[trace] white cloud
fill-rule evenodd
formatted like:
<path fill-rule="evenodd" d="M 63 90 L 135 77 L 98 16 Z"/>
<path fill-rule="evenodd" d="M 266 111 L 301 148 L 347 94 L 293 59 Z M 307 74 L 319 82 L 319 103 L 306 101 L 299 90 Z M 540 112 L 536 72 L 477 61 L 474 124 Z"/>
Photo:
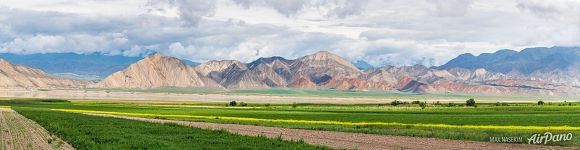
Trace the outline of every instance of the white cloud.
<path fill-rule="evenodd" d="M 518 8 L 524 11 L 528 11 L 540 17 L 551 19 L 556 19 L 559 21 L 572 21 L 576 22 L 580 20 L 578 17 L 572 18 L 567 18 L 568 16 L 575 15 L 580 15 L 580 1 L 574 0 L 561 0 L 556 2 L 536 0 L 521 0 L 517 2 L 517 8 Z"/>
<path fill-rule="evenodd" d="M 66 39 L 64 37 L 60 36 L 53 36 L 40 35 L 36 36 L 24 39 L 20 38 L 17 38 L 12 41 L 8 43 L 4 43 L 2 47 L 6 50 L 10 52 L 19 52 L 28 53 L 31 51 L 40 50 L 53 51 L 57 51 L 62 48 L 61 46 L 66 43 Z"/>
<path fill-rule="evenodd" d="M 102 52 L 106 53 L 132 56 L 148 54 L 152 51 L 196 61 L 204 61 L 216 59 L 235 59 L 247 62 L 265 56 L 279 56 L 295 58 L 321 50 L 329 50 L 351 60 L 364 59 L 375 65 L 408 65 L 419 63 L 427 65 L 443 63 L 459 54 L 468 52 L 477 54 L 507 48 L 519 50 L 526 47 L 559 45 L 566 46 L 580 46 L 580 2 L 572 0 L 538 1 L 532 0 L 415 0 L 411 1 L 405 0 L 302 0 L 290 1 L 268 0 L 218 0 L 214 1 L 196 0 L 145 1 L 137 0 L 111 1 L 98 1 L 48 0 L 44 1 L 12 0 L 0 1 L 0 52 L 23 53 L 73 52 L 78 53 Z"/>

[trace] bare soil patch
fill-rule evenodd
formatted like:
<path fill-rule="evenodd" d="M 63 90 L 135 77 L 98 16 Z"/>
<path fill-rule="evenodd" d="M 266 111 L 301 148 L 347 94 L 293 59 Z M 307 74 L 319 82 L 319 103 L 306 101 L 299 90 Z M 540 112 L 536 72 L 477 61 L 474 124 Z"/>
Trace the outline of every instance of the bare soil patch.
<path fill-rule="evenodd" d="M 70 150 L 74 149 L 73 147 L 57 137 L 53 135 L 50 135 L 48 131 L 47 131 L 35 122 L 29 119 L 28 119 L 9 108 L 0 108 L 0 149 L 11 150 L 27 150 L 31 149 L 40 150 L 50 150 L 55 149 Z"/>
<path fill-rule="evenodd" d="M 202 122 L 195 122 L 171 120 L 145 118 L 97 114 L 87 114 L 90 115 L 119 118 L 158 123 L 171 123 L 186 126 L 216 130 L 226 130 L 232 133 L 254 136 L 262 135 L 272 138 L 276 138 L 280 137 L 287 140 L 302 140 L 308 143 L 318 145 L 323 145 L 336 148 L 352 148 L 364 150 L 393 149 L 415 149 L 436 150 L 440 149 L 451 150 L 478 149 L 483 150 L 497 150 L 501 149 L 520 150 L 545 149 L 555 150 L 556 149 L 579 149 L 575 148 L 548 146 L 534 145 L 514 144 L 494 143 L 488 142 L 466 141 L 428 138 L 381 135 L 341 132 L 329 131 L 322 131 L 298 129 L 294 129 L 275 127 L 268 127 L 248 125 L 210 123 Z"/>

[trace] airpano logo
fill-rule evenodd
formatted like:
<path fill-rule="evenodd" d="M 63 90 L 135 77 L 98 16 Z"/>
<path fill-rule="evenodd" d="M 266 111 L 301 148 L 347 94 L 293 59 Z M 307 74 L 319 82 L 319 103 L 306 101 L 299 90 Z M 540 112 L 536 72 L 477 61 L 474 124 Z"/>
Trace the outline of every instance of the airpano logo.
<path fill-rule="evenodd" d="M 546 132 L 543 134 L 539 134 L 541 133 L 535 134 L 534 134 L 529 138 L 528 139 L 528 144 L 546 144 L 549 142 L 561 142 L 570 141 L 573 139 L 573 135 L 572 133 L 560 134 L 553 134 L 550 132 Z"/>
<path fill-rule="evenodd" d="M 573 134 L 571 133 L 554 134 L 550 132 L 546 132 L 544 133 L 540 133 L 534 134 L 528 138 L 527 137 L 528 144 L 544 144 L 544 145 L 550 142 L 554 143 L 559 142 L 573 141 Z M 490 142 L 501 143 L 524 143 L 524 137 L 490 137 L 489 140 Z"/>

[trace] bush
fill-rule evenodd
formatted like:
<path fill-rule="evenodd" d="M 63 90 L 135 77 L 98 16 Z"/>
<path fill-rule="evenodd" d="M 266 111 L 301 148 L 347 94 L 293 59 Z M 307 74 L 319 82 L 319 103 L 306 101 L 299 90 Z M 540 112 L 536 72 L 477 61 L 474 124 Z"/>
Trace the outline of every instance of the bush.
<path fill-rule="evenodd" d="M 420 102 L 419 105 L 421 108 L 421 109 L 425 109 L 427 107 L 427 103 L 425 102 Z"/>
<path fill-rule="evenodd" d="M 420 104 L 422 102 L 418 101 L 412 101 L 411 104 Z"/>
<path fill-rule="evenodd" d="M 237 102 L 236 101 L 232 101 L 228 104 L 231 106 L 237 106 Z"/>
<path fill-rule="evenodd" d="M 391 102 L 391 105 L 396 106 L 402 104 L 403 104 L 403 102 L 398 100 L 395 100 Z"/>
<path fill-rule="evenodd" d="M 297 108 L 298 104 L 295 102 L 292 103 L 292 108 Z"/>
<path fill-rule="evenodd" d="M 52 103 L 70 103 L 70 101 L 61 99 L 46 99 L 28 98 L 19 98 L 15 99 L 5 100 L 0 100 L 0 104 L 29 104 L 41 102 Z"/>
<path fill-rule="evenodd" d="M 497 102 L 493 105 L 498 106 L 509 106 L 508 103 L 501 102 Z"/>
<path fill-rule="evenodd" d="M 539 105 L 543 105 L 546 104 L 542 101 L 538 101 L 537 104 Z"/>
<path fill-rule="evenodd" d="M 269 107 L 271 105 L 268 103 L 264 105 L 267 107 Z"/>
<path fill-rule="evenodd" d="M 248 104 L 244 102 L 240 102 L 240 106 L 247 106 Z"/>
<path fill-rule="evenodd" d="M 466 101 L 466 106 L 476 106 L 476 103 L 474 99 L 472 98 L 470 98 L 470 99 Z"/>
<path fill-rule="evenodd" d="M 64 102 L 68 103 L 71 101 L 60 99 L 43 99 L 39 101 L 44 102 L 50 102 L 48 103 L 55 102 Z"/>
<path fill-rule="evenodd" d="M 452 107 L 457 105 L 452 102 L 451 102 L 447 104 L 448 107 Z"/>

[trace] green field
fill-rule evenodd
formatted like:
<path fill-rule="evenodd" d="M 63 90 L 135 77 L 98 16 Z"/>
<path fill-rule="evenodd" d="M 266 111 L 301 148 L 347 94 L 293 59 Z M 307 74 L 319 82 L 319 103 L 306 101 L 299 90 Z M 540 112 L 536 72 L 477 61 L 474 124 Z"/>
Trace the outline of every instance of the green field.
<path fill-rule="evenodd" d="M 58 136 L 70 144 L 77 149 L 214 149 L 218 150 L 227 149 L 262 149 L 266 150 L 273 149 L 330 149 L 323 147 L 318 147 L 306 144 L 303 142 L 292 142 L 279 139 L 270 139 L 263 137 L 255 137 L 236 135 L 230 133 L 226 131 L 214 131 L 169 124 L 152 123 L 122 119 L 104 117 L 92 116 L 81 114 L 56 111 L 52 111 L 45 109 L 13 106 L 17 112 L 30 119 L 35 121 L 52 133 Z"/>
<path fill-rule="evenodd" d="M 489 141 L 489 137 L 512 137 L 516 136 L 526 138 L 536 133 L 550 132 L 555 133 L 573 133 L 575 137 L 573 141 L 553 143 L 547 145 L 573 146 L 580 146 L 580 138 L 576 138 L 580 133 L 580 106 L 576 103 L 550 103 L 540 106 L 533 104 L 498 103 L 480 104 L 476 107 L 468 107 L 460 105 L 451 106 L 447 104 L 429 104 L 425 109 L 421 109 L 417 104 L 405 104 L 394 106 L 385 104 L 343 105 L 317 104 L 303 104 L 281 105 L 253 104 L 243 107 L 226 107 L 222 104 L 172 104 L 158 105 L 134 103 L 109 103 L 78 101 L 70 102 L 34 102 L 19 100 L 13 101 L 4 101 L 5 105 L 10 105 L 15 109 L 33 107 L 40 110 L 55 112 L 96 113 L 167 119 L 240 124 L 248 124 L 320 130 L 327 130 L 378 134 L 397 135 L 480 141 Z"/>

